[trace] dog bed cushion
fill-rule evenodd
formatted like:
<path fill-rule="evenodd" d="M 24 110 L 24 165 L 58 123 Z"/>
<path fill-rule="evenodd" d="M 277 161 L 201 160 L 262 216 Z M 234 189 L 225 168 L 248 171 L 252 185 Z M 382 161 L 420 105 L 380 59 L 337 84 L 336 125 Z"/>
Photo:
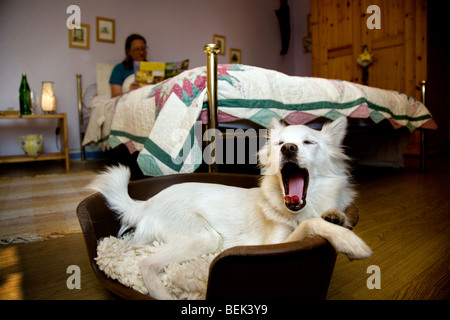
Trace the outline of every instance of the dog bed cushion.
<path fill-rule="evenodd" d="M 141 258 L 150 256 L 155 253 L 163 244 L 155 241 L 152 245 L 138 246 L 134 246 L 131 241 L 133 237 L 133 233 L 129 233 L 120 238 L 112 236 L 106 237 L 99 241 L 97 248 L 97 253 L 96 262 L 100 269 L 109 277 L 120 282 L 121 284 L 148 295 L 148 291 L 144 283 L 138 263 Z M 171 293 L 174 299 L 187 300 L 200 300 L 205 299 L 210 264 L 219 252 L 211 254 L 205 254 L 201 256 L 180 264 L 174 263 L 167 265 L 159 275 L 161 280 Z"/>

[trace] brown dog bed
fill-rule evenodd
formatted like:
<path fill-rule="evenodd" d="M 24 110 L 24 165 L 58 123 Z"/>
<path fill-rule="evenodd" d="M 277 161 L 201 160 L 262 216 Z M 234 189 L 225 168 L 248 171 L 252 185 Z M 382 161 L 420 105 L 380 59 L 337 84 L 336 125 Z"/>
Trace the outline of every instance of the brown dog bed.
<path fill-rule="evenodd" d="M 301 241 L 269 245 L 233 247 L 225 250 L 215 257 L 210 266 L 207 284 L 206 299 L 309 299 L 325 299 L 336 259 L 336 253 L 332 246 L 322 237 L 314 236 Z M 108 277 L 99 267 L 96 262 L 97 254 L 97 246 L 100 240 L 106 237 L 115 236 L 120 228 L 120 224 L 114 213 L 109 209 L 100 193 L 95 193 L 81 202 L 77 208 L 77 213 L 87 246 L 90 261 L 95 274 L 106 288 L 120 297 L 127 299 L 154 299 L 149 296 Z M 129 193 L 132 198 L 139 200 L 146 200 L 172 184 L 187 182 L 197 182 L 216 183 L 247 188 L 258 186 L 259 177 L 254 175 L 192 173 L 150 178 L 131 182 L 129 186 Z M 354 228 L 358 219 L 358 209 L 353 203 L 345 210 L 350 224 Z"/>

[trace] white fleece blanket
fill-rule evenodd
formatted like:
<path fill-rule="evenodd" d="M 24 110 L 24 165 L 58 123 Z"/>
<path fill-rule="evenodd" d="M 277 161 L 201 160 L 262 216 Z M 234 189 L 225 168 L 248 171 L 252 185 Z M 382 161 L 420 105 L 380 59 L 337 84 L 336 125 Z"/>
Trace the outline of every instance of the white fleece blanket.
<path fill-rule="evenodd" d="M 131 244 L 132 234 L 128 234 L 121 238 L 117 238 L 112 236 L 102 239 L 97 246 L 97 255 L 96 262 L 100 269 L 109 277 L 120 282 L 122 284 L 144 294 L 148 294 L 148 290 L 145 285 L 139 268 L 138 263 L 141 258 L 150 256 L 156 252 L 163 244 L 156 242 L 150 245 L 135 247 Z M 183 300 L 205 300 L 209 270 L 209 266 L 218 253 L 201 256 L 189 261 L 179 264 L 177 263 L 169 264 L 159 276 L 172 295 L 174 299 Z"/>

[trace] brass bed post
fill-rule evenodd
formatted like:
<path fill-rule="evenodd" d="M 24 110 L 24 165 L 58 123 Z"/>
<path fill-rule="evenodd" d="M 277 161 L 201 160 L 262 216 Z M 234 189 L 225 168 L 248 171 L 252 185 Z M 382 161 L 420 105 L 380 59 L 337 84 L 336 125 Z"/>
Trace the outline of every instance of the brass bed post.
<path fill-rule="evenodd" d="M 426 168 L 426 155 L 427 151 L 426 146 L 426 141 L 425 130 L 424 128 L 420 128 L 420 170 L 425 172 Z M 426 80 L 422 80 L 421 82 L 420 80 L 422 104 L 426 105 L 426 88 L 427 82 Z"/>
<path fill-rule="evenodd" d="M 218 117 L 217 86 L 217 54 L 220 49 L 216 44 L 207 44 L 204 48 L 204 52 L 207 53 L 207 89 L 208 101 L 209 121 L 207 129 L 217 130 L 218 124 Z M 218 172 L 218 166 L 215 160 L 212 165 L 209 165 L 209 172 Z M 215 139 L 219 138 L 216 135 Z"/>
<path fill-rule="evenodd" d="M 82 112 L 83 100 L 81 78 L 81 74 L 76 74 L 77 82 L 77 97 L 78 107 L 79 127 L 80 148 L 81 154 L 81 159 L 82 161 L 86 160 L 84 146 L 83 148 L 82 141 L 82 135 L 81 131 L 83 123 L 83 116 Z"/>

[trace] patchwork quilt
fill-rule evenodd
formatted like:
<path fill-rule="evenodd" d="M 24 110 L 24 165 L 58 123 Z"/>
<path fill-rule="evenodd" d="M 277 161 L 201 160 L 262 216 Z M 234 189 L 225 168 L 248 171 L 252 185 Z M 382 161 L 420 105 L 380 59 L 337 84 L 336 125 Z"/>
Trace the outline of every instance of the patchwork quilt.
<path fill-rule="evenodd" d="M 365 86 L 345 81 L 308 77 L 293 77 L 276 71 L 245 65 L 218 65 L 218 99 L 219 123 L 239 119 L 247 119 L 268 128 L 271 118 L 282 119 L 291 124 L 306 124 L 319 117 L 334 120 L 341 116 L 353 118 L 370 118 L 376 123 L 388 118 L 394 128 L 405 127 L 412 131 L 419 127 L 433 129 L 437 127 L 428 109 L 419 101 L 402 93 Z M 182 73 L 177 76 L 155 85 L 144 87 L 108 101 L 105 105 L 108 109 L 97 108 L 93 111 L 83 144 L 101 141 L 107 149 L 124 143 L 131 152 L 139 151 L 138 164 L 145 175 L 154 176 L 195 171 L 202 162 L 202 142 L 201 121 L 207 122 L 206 67 L 199 67 Z"/>

